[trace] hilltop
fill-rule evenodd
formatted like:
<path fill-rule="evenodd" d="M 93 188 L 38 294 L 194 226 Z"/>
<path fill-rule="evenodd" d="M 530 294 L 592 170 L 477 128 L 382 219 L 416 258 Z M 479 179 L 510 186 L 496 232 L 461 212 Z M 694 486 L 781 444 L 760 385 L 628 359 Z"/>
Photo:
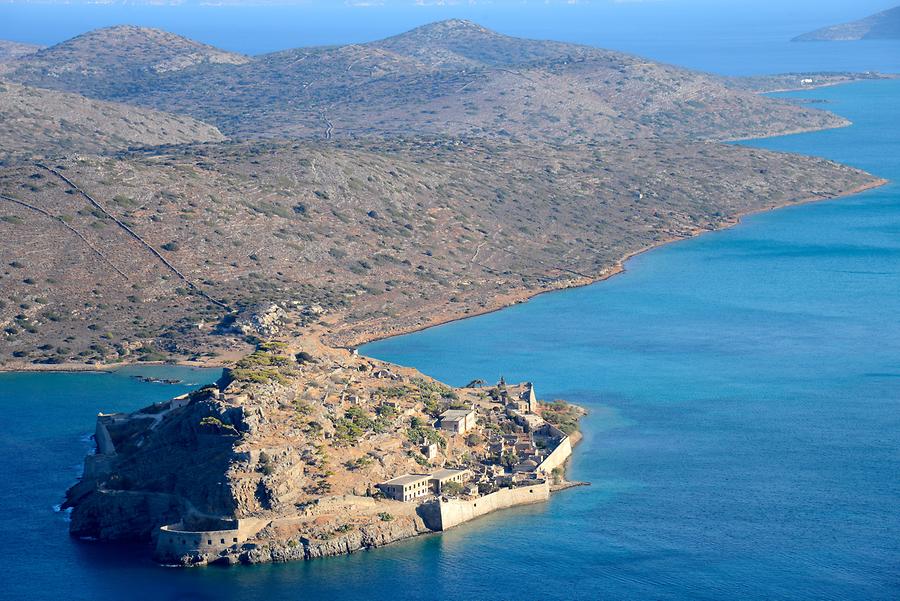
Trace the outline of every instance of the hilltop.
<path fill-rule="evenodd" d="M 291 138 L 421 135 L 501 137 L 516 141 L 566 143 L 672 135 L 692 139 L 733 139 L 846 124 L 836 116 L 767 98 L 729 86 L 727 80 L 619 53 L 578 45 L 505 36 L 466 21 L 453 20 L 428 25 L 385 40 L 335 47 L 301 48 L 254 57 L 242 57 L 154 30 L 121 27 L 94 31 L 20 59 L 7 77 L 25 84 L 74 92 L 98 99 L 120 101 L 191 116 L 215 125 L 227 135 L 240 137 Z"/>
<path fill-rule="evenodd" d="M 825 27 L 796 37 L 793 41 L 848 41 L 882 39 L 900 39 L 900 6 L 874 14 L 859 20 L 832 26 Z"/>
<path fill-rule="evenodd" d="M 34 53 L 42 48 L 41 46 L 4 40 L 0 40 L 0 63 L 5 63 L 22 57 L 23 56 Z"/>
<path fill-rule="evenodd" d="M 189 117 L 168 114 L 150 109 L 89 99 L 78 95 L 25 86 L 0 80 L 0 163 L 18 157 L 62 155 L 75 152 L 98 153 L 132 147 L 193 142 L 217 142 L 226 139 L 216 128 Z"/>
<path fill-rule="evenodd" d="M 250 61 L 247 57 L 215 48 L 165 31 L 150 28 L 122 25 L 95 30 L 18 59 L 11 77 L 24 82 L 28 80 L 38 83 L 43 87 L 78 93 L 101 99 L 116 100 L 142 89 L 150 88 L 173 74 L 203 65 L 240 65 Z"/>

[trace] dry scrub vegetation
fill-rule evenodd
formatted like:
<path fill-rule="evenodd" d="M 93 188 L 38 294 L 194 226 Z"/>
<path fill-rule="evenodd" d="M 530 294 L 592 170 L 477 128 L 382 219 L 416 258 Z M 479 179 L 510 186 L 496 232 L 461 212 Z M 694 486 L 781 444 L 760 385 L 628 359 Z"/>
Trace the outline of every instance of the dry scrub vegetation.
<path fill-rule="evenodd" d="M 826 161 L 725 145 L 714 140 L 840 125 L 835 115 L 761 97 L 722 79 L 591 47 L 507 37 L 464 21 L 445 21 L 370 44 L 291 50 L 258 57 L 239 56 L 156 30 L 124 26 L 98 30 L 14 60 L 5 67 L 9 79 L 62 92 L 3 84 L 0 110 L 16 112 L 21 127 L 0 128 L 0 152 L 9 157 L 0 180 L 0 360 L 10 365 L 106 362 L 139 359 L 236 356 L 249 349 L 229 325 L 235 311 L 278 302 L 286 309 L 288 330 L 320 318 L 301 308 L 322 307 L 328 342 L 349 344 L 503 306 L 540 291 L 578 284 L 613 271 L 622 257 L 651 245 L 724 226 L 741 213 L 810 198 L 830 197 L 874 182 L 870 175 Z M 173 113 L 203 118 L 235 138 L 222 142 L 216 128 Z M 25 157 L 37 153 L 58 175 Z M 164 114 L 106 100 L 171 111 Z"/>

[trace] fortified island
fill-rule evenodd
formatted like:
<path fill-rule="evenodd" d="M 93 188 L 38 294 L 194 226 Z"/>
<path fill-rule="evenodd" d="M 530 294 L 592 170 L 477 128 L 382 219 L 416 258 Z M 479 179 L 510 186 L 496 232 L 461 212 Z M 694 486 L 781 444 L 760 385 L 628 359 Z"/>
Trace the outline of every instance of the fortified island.
<path fill-rule="evenodd" d="M 580 436 L 577 427 L 582 409 L 564 402 L 540 402 L 532 383 L 487 385 L 479 379 L 455 390 L 406 367 L 403 368 L 307 341 L 268 341 L 225 373 L 218 383 L 129 414 L 98 414 L 95 435 L 96 451 L 86 457 L 83 478 L 68 491 L 65 507 L 72 508 L 71 534 L 106 541 L 152 541 L 158 562 L 183 566 L 291 561 L 350 553 L 427 533 L 442 531 L 499 509 L 548 500 L 550 493 L 576 484 L 565 480 L 564 466 Z"/>
<path fill-rule="evenodd" d="M 358 356 L 346 347 L 498 309 L 547 291 L 580 286 L 620 273 L 623 260 L 652 247 L 734 225 L 745 214 L 854 193 L 886 183 L 865 172 L 821 159 L 771 152 L 723 142 L 846 126 L 842 117 L 758 92 L 838 84 L 879 74 L 796 74 L 726 79 L 597 48 L 506 36 L 468 21 L 447 20 L 367 44 L 291 49 L 250 58 L 159 30 L 126 25 L 94 30 L 44 49 L 0 45 L 0 199 L 0 369 L 98 369 L 128 363 L 165 361 L 229 367 L 218 384 L 132 413 L 98 415 L 95 452 L 86 458 L 83 478 L 66 493 L 73 535 L 107 541 L 152 541 L 160 562 L 181 565 L 283 561 L 348 553 L 451 527 L 496 509 L 543 500 L 565 485 L 564 464 L 578 438 L 579 408 L 561 402 L 541 403 L 532 385 L 477 382 L 456 390 L 410 370 Z"/>

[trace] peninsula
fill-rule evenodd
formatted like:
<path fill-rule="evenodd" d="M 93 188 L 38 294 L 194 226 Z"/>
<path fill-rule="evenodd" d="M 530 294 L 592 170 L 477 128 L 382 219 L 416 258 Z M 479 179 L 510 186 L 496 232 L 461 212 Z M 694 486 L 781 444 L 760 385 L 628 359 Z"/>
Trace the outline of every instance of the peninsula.
<path fill-rule="evenodd" d="M 900 39 L 900 6 L 898 6 L 869 16 L 865 18 L 847 23 L 825 27 L 796 37 L 793 41 L 848 41 L 890 39 Z"/>

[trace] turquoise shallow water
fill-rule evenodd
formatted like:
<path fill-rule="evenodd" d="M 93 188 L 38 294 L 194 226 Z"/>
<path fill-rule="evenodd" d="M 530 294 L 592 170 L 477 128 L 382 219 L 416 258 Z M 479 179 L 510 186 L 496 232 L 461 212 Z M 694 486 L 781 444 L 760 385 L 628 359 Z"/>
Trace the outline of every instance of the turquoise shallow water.
<path fill-rule="evenodd" d="M 625 274 L 594 286 L 543 296 L 505 311 L 366 346 L 367 354 L 416 367 L 456 385 L 475 378 L 533 379 L 542 398 L 567 398 L 590 408 L 585 440 L 576 450 L 571 474 L 594 485 L 557 494 L 548 504 L 499 513 L 443 534 L 345 558 L 238 569 L 171 570 L 152 565 L 144 550 L 71 541 L 63 515 L 52 510 L 76 475 L 97 410 L 128 410 L 181 392 L 184 387 L 140 383 L 121 374 L 0 374 L 0 455 L 7 459 L 0 497 L 0 599 L 170 600 L 391 598 L 398 599 L 570 598 L 653 599 L 888 599 L 900 597 L 900 193 L 894 184 L 856 197 L 753 216 L 737 228 L 662 248 L 629 261 Z M 900 180 L 900 82 L 874 82 L 808 92 L 856 122 L 852 128 L 764 141 L 756 145 L 831 157 Z M 216 376 L 205 372 L 186 378 L 200 383 Z"/>

